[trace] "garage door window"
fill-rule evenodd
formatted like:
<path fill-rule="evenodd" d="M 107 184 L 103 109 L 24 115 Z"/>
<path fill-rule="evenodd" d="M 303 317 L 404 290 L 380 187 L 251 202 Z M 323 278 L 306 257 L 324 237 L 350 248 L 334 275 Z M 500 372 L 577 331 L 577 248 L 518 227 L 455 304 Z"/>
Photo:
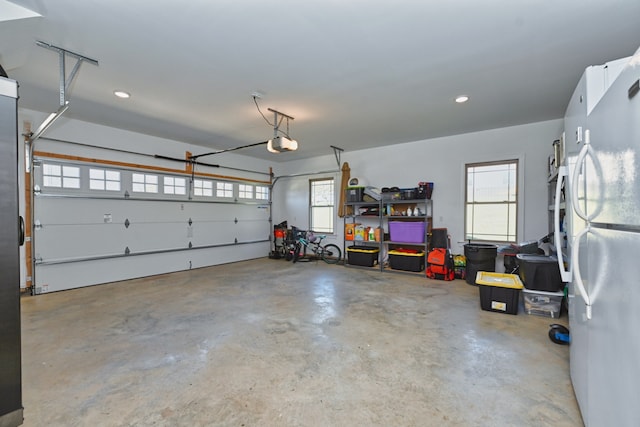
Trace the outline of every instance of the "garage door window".
<path fill-rule="evenodd" d="M 246 199 L 253 199 L 253 185 L 239 184 L 239 198 Z"/>
<path fill-rule="evenodd" d="M 256 186 L 255 191 L 256 191 L 255 196 L 256 199 L 261 200 L 268 200 L 269 196 L 269 191 L 268 187 L 264 186 Z"/>
<path fill-rule="evenodd" d="M 90 168 L 89 173 L 90 178 L 89 185 L 91 190 L 110 191 L 120 191 L 121 187 L 121 176 L 119 171 L 100 169 L 96 169 Z"/>
<path fill-rule="evenodd" d="M 54 164 L 49 164 L 45 163 L 43 166 L 43 186 L 48 187 L 69 188 L 76 189 L 80 189 L 80 168 L 72 166 L 65 166 Z"/>
<path fill-rule="evenodd" d="M 194 196 L 200 196 L 213 197 L 213 182 L 206 180 L 194 179 Z"/>
<path fill-rule="evenodd" d="M 183 195 L 186 194 L 186 181 L 184 178 L 170 177 L 164 177 L 164 193 L 167 194 Z"/>
<path fill-rule="evenodd" d="M 216 185 L 217 190 L 216 191 L 216 195 L 217 197 L 226 198 L 232 198 L 233 196 L 233 185 L 232 183 L 222 182 L 217 182 Z"/>
<path fill-rule="evenodd" d="M 158 193 L 158 176 L 149 174 L 133 173 L 132 176 L 132 191 L 136 192 L 145 193 Z"/>

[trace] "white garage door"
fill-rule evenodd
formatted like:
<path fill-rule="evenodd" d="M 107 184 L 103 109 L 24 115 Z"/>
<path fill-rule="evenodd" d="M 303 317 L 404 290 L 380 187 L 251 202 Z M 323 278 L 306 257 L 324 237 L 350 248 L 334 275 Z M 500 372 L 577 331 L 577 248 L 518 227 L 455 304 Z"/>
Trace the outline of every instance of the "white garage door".
<path fill-rule="evenodd" d="M 33 253 L 35 268 L 35 293 L 49 292 L 267 256 L 269 250 L 270 224 L 270 208 L 267 183 L 213 179 L 183 174 L 121 168 L 43 158 L 34 159 L 34 216 Z"/>

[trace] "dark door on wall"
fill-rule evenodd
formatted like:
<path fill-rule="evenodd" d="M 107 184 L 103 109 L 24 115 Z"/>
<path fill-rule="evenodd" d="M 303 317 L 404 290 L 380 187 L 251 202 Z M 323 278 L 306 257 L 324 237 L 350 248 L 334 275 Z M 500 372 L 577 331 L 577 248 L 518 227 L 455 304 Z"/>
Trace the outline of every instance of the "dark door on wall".
<path fill-rule="evenodd" d="M 23 419 L 22 402 L 21 371 L 20 301 L 20 272 L 19 247 L 24 234 L 21 227 L 22 222 L 18 214 L 17 95 L 17 84 L 12 80 L 0 78 L 0 426 L 16 426 L 22 424 Z"/>

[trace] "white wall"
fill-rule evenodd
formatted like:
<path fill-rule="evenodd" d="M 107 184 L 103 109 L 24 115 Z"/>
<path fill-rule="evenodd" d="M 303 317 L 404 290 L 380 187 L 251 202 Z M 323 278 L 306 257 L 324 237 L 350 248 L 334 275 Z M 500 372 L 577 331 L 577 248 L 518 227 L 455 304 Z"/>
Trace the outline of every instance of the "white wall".
<path fill-rule="evenodd" d="M 543 122 L 402 144 L 352 152 L 342 152 L 341 160 L 349 163 L 352 177 L 358 177 L 374 187 L 415 187 L 419 181 L 434 181 L 434 227 L 448 227 L 454 253 L 464 253 L 464 165 L 468 163 L 520 158 L 520 194 L 518 241 L 536 240 L 548 233 L 547 176 L 547 160 L 552 151 L 552 142 L 560 136 L 563 128 L 563 120 L 553 120 Z M 274 189 L 274 223 L 286 220 L 302 228 L 308 227 L 308 176 L 280 180 Z M 338 170 L 337 164 L 333 154 L 316 158 L 286 163 L 273 170 L 276 176 L 326 170 Z M 341 219 L 337 219 L 335 240 L 341 244 L 343 229 Z M 335 173 L 336 183 L 340 183 L 340 174 Z M 311 177 L 332 176 L 328 173 Z"/>
<path fill-rule="evenodd" d="M 341 160 L 350 164 L 352 177 L 358 177 L 375 187 L 415 187 L 419 181 L 434 181 L 434 227 L 448 227 L 455 253 L 463 253 L 464 213 L 464 167 L 466 163 L 518 158 L 520 162 L 519 241 L 538 239 L 547 233 L 548 226 L 547 197 L 547 158 L 552 152 L 551 142 L 561 134 L 563 123 L 561 119 L 537 123 L 414 142 L 341 154 Z M 327 145 L 327 155 L 310 159 L 272 164 L 269 162 L 232 153 L 214 157 L 215 162 L 227 166 L 267 172 L 272 165 L 275 177 L 308 173 L 304 176 L 279 178 L 273 189 L 273 224 L 286 220 L 289 224 L 305 229 L 309 226 L 308 200 L 309 178 L 334 177 L 338 186 L 341 176 L 333 151 Z M 131 151 L 182 158 L 187 150 L 196 153 L 207 151 L 201 147 L 113 128 L 62 118 L 46 133 L 48 137 Z M 105 151 L 41 140 L 34 147 L 39 151 L 51 151 L 81 156 L 102 158 Z M 23 109 L 19 111 L 19 127 L 22 132 L 23 121 L 30 121 L 34 130 L 47 114 Z M 124 153 L 110 152 L 110 160 L 148 164 L 150 158 Z M 341 244 L 343 237 L 342 219 L 335 218 L 336 234 L 327 240 Z M 155 165 L 179 169 L 180 163 L 156 160 Z M 208 172 L 224 174 L 221 169 Z M 268 179 L 263 175 L 249 178 Z"/>

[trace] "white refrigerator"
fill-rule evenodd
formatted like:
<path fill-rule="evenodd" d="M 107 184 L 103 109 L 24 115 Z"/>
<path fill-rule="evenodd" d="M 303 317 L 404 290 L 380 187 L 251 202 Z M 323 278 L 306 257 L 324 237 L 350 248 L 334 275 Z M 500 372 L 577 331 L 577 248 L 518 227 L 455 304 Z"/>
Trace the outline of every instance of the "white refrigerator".
<path fill-rule="evenodd" d="M 564 252 L 564 264 L 570 266 L 562 275 L 569 284 L 568 300 L 571 337 L 570 352 L 571 378 L 585 426 L 640 426 L 640 49 L 634 56 L 599 66 L 589 67 L 585 72 L 569 104 L 565 118 L 565 165 L 562 170 L 567 206 L 565 222 L 570 244 Z"/>

